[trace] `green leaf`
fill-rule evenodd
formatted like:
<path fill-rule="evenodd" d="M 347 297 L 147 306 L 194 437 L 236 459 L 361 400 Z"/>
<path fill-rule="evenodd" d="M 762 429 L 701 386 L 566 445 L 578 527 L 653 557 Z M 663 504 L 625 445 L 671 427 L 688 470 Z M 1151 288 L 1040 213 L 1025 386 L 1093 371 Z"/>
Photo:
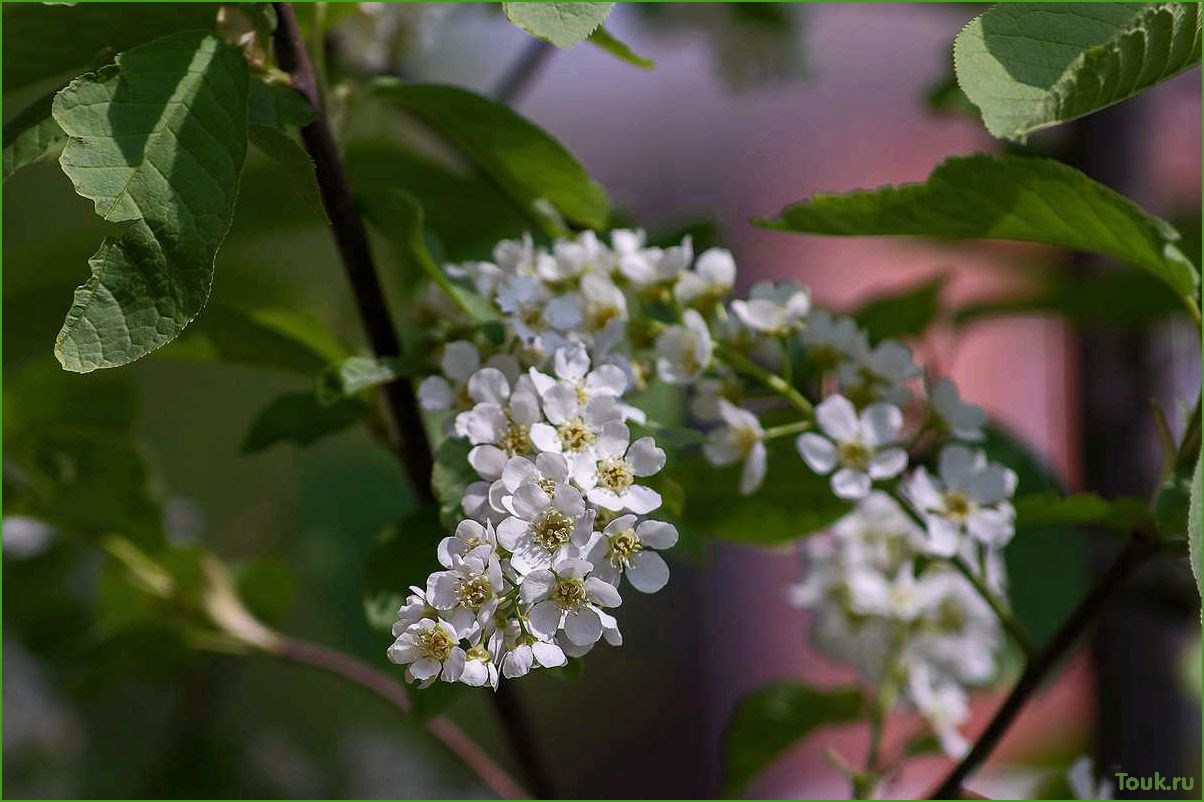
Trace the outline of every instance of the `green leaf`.
<path fill-rule="evenodd" d="M 441 520 L 445 528 L 451 530 L 464 518 L 461 503 L 465 489 L 478 479 L 468 462 L 468 454 L 470 446 L 465 439 L 448 437 L 444 439 L 435 450 L 435 463 L 432 470 L 431 486 L 439 505 Z"/>
<path fill-rule="evenodd" d="M 949 159 L 935 169 L 926 182 L 885 187 L 841 195 L 820 195 L 786 208 L 777 219 L 755 221 L 769 229 L 835 236 L 922 236 L 956 240 L 975 238 L 1013 240 L 1063 246 L 1119 259 L 1144 268 L 1168 284 L 1180 298 L 1195 299 L 1199 274 L 1177 246 L 1181 236 L 1170 224 L 1145 212 L 1139 206 L 1067 165 L 1045 158 L 977 154 Z"/>
<path fill-rule="evenodd" d="M 251 143 L 283 171 L 286 182 L 306 204 L 323 220 L 328 219 L 324 208 L 316 178 L 314 164 L 306 151 L 295 141 L 279 128 L 265 125 L 251 125 L 248 130 L 248 136 Z"/>
<path fill-rule="evenodd" d="M 1125 534 L 1138 530 L 1146 530 L 1152 528 L 1148 507 L 1145 501 L 1135 498 L 1104 499 L 1093 493 L 1080 493 L 1064 496 L 1054 490 L 1018 496 L 1014 503 L 1018 524 L 1026 526 L 1066 525 L 1071 526 L 1101 526 Z"/>
<path fill-rule="evenodd" d="M 320 403 L 326 404 L 335 403 L 341 399 L 351 397 L 364 390 L 384 385 L 396 380 L 407 374 L 400 360 L 393 358 L 381 358 L 365 356 L 352 356 L 327 368 L 319 375 L 317 385 L 317 396 Z"/>
<path fill-rule="evenodd" d="M 290 87 L 275 83 L 270 84 L 257 80 L 252 80 L 249 87 L 248 106 L 248 117 L 251 125 L 264 125 L 279 128 L 304 126 L 316 118 L 316 113 L 299 93 Z"/>
<path fill-rule="evenodd" d="M 515 25 L 535 37 L 547 41 L 560 48 L 569 48 L 578 42 L 587 39 L 602 23 L 613 9 L 615 3 L 595 2 L 506 2 L 502 4 L 506 17 Z"/>
<path fill-rule="evenodd" d="M 730 797 L 740 795 L 751 780 L 783 754 L 787 749 L 820 727 L 854 721 L 862 715 L 864 707 L 863 694 L 856 689 L 819 690 L 795 681 L 784 680 L 768 684 L 752 692 L 741 699 L 728 722 L 725 734 L 725 760 L 724 795 Z"/>
<path fill-rule="evenodd" d="M 205 315 L 168 347 L 160 352 L 163 356 L 205 362 L 221 362 L 276 369 L 308 376 L 318 374 L 330 364 L 348 357 L 347 349 L 316 320 L 296 310 L 274 307 L 247 309 L 223 303 L 213 303 L 206 311 Z"/>
<path fill-rule="evenodd" d="M 55 91 L 45 95 L 12 118 L 3 128 L 3 160 L 2 173 L 4 182 L 22 168 L 56 153 L 66 140 L 66 136 L 50 113 Z"/>
<path fill-rule="evenodd" d="M 126 364 L 171 341 L 200 313 L 210 293 L 215 255 L 230 226 L 246 147 L 247 66 L 240 51 L 205 33 L 182 31 L 121 54 L 115 65 L 74 80 L 54 98 L 53 116 L 70 138 L 59 161 L 79 194 L 94 201 L 96 213 L 108 223 L 123 224 L 120 234 L 108 236 L 89 262 L 93 275 L 78 289 L 54 348 L 65 370 L 80 372 Z"/>
<path fill-rule="evenodd" d="M 822 529 L 850 510 L 850 505 L 832 494 L 828 477 L 819 476 L 807 469 L 795 451 L 792 438 L 780 438 L 767 443 L 769 452 L 767 476 L 761 487 L 750 496 L 738 495 L 740 465 L 717 468 L 699 456 L 678 464 L 670 460 L 666 476 L 688 489 L 680 522 L 689 529 L 708 537 L 735 542 L 759 544 L 779 544 L 812 534 Z"/>
<path fill-rule="evenodd" d="M 2 42 L 4 55 L 3 92 L 7 93 L 52 78 L 65 79 L 110 61 L 113 55 L 173 32 L 191 29 L 209 30 L 215 27 L 218 5 L 205 3 L 88 3 L 16 3 L 4 5 Z"/>
<path fill-rule="evenodd" d="M 888 338 L 918 337 L 935 321 L 940 312 L 940 298 L 945 282 L 944 275 L 932 279 L 910 287 L 900 292 L 875 297 L 853 312 L 852 316 L 867 333 L 871 341 L 875 343 Z"/>
<path fill-rule="evenodd" d="M 534 204 L 541 199 L 550 203 L 568 220 L 595 229 L 605 229 L 610 210 L 609 201 L 604 191 L 565 148 L 541 129 L 503 105 L 458 87 L 426 84 L 403 84 L 395 79 L 381 78 L 370 83 L 369 89 L 376 96 L 418 117 L 450 141 L 471 161 L 487 175 L 529 215 L 535 215 Z"/>
<path fill-rule="evenodd" d="M 1021 141 L 1030 133 L 1081 117 L 1126 99 L 1199 63 L 1201 54 L 1200 4 L 1195 2 L 1160 3 L 1000 3 L 970 22 L 954 41 L 954 57 L 958 80 L 966 95 L 982 111 L 983 121 L 993 136 Z"/>
<path fill-rule="evenodd" d="M 1204 466 L 1204 459 L 1198 459 L 1191 483 L 1189 500 L 1188 527 L 1189 560 L 1193 575 L 1196 581 L 1198 594 L 1204 597 L 1204 585 L 1201 580 L 1204 575 L 1202 568 L 1202 517 L 1201 513 L 1202 499 L 1202 466 Z"/>
<path fill-rule="evenodd" d="M 297 577 L 287 561 L 279 557 L 265 556 L 253 560 L 238 567 L 234 574 L 236 594 L 256 618 L 268 624 L 281 620 L 289 612 L 296 594 Z"/>
<path fill-rule="evenodd" d="M 625 43 L 617 39 L 603 26 L 599 26 L 589 37 L 587 41 L 619 59 L 642 69 L 651 69 L 656 65 L 653 60 L 638 55 Z"/>
<path fill-rule="evenodd" d="M 256 416 L 244 440 L 241 450 L 243 454 L 253 454 L 279 443 L 288 442 L 300 447 L 305 447 L 320 439 L 348 428 L 360 422 L 370 413 L 370 406 L 357 399 L 345 399 L 329 404 L 322 404 L 311 391 L 296 391 L 283 394 L 275 399 Z"/>
<path fill-rule="evenodd" d="M 1155 500 L 1154 513 L 1160 537 L 1165 540 L 1188 538 L 1191 497 L 1194 489 L 1192 484 L 1195 466 L 1186 464 L 1180 466 L 1164 480 Z"/>
<path fill-rule="evenodd" d="M 387 631 L 397 619 L 397 611 L 404 602 L 411 586 L 425 587 L 426 577 L 439 566 L 436 560 L 436 547 L 446 533 L 437 507 L 428 506 L 418 508 L 387 527 L 380 535 L 367 562 L 363 597 L 365 612 L 369 622 L 374 628 Z"/>
<path fill-rule="evenodd" d="M 380 233 L 399 246 L 409 273 L 420 273 L 441 288 L 464 313 L 477 322 L 484 322 L 498 319 L 498 313 L 489 302 L 475 293 L 454 284 L 431 256 L 423 236 L 424 218 L 422 206 L 414 197 L 399 189 L 381 189 L 365 192 L 360 197 L 360 205 L 366 217 Z"/>

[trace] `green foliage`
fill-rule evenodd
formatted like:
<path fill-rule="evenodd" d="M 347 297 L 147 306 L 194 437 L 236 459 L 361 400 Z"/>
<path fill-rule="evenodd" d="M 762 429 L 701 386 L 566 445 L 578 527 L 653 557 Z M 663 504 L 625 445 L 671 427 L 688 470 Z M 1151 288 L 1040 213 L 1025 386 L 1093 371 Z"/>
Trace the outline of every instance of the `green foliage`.
<path fill-rule="evenodd" d="M 605 229 L 609 213 L 609 202 L 604 191 L 569 152 L 545 132 L 505 106 L 459 87 L 425 84 L 404 84 L 394 79 L 380 78 L 369 83 L 369 90 L 377 97 L 418 117 L 451 142 L 475 165 L 492 180 L 530 216 L 537 217 L 536 201 L 547 201 L 567 220 L 595 229 Z"/>
<path fill-rule="evenodd" d="M 642 69 L 652 69 L 655 65 L 654 61 L 636 54 L 627 44 L 616 39 L 604 26 L 600 26 L 589 36 L 588 41 L 603 50 L 619 59 Z"/>
<path fill-rule="evenodd" d="M 595 2 L 506 2 L 502 4 L 506 17 L 515 25 L 535 37 L 548 42 L 560 48 L 568 48 L 590 37 L 612 11 L 615 3 Z"/>
<path fill-rule="evenodd" d="M 1139 206 L 1067 165 L 1045 158 L 977 154 L 950 158 L 935 169 L 926 182 L 859 191 L 843 195 L 819 195 L 784 209 L 777 219 L 757 221 L 760 226 L 778 230 L 837 236 L 922 236 L 956 240 L 974 238 L 1014 240 L 1062 246 L 1112 257 L 1140 266 L 1167 283 L 1180 298 L 1195 299 L 1199 275 L 1178 246 L 1180 235 L 1170 224 L 1145 212 Z"/>
<path fill-rule="evenodd" d="M 738 495 L 740 465 L 717 468 L 700 456 L 674 463 L 672 473 L 674 480 L 687 489 L 680 521 L 688 529 L 697 534 L 727 541 L 766 545 L 784 543 L 819 531 L 850 510 L 850 505 L 832 494 L 828 477 L 816 475 L 805 467 L 795 450 L 792 438 L 779 438 L 766 444 L 769 452 L 767 476 L 761 487 L 750 496 Z"/>
<path fill-rule="evenodd" d="M 216 23 L 217 3 L 140 3 L 136 5 L 125 3 L 13 3 L 4 5 L 2 42 L 4 56 L 3 89 L 5 93 L 54 78 L 65 79 L 110 61 L 113 55 L 173 32 L 191 29 L 212 29 Z"/>
<path fill-rule="evenodd" d="M 320 403 L 332 404 L 368 389 L 385 385 L 405 375 L 406 371 L 401 361 L 395 358 L 380 358 L 365 356 L 352 356 L 330 366 L 319 375 L 317 385 L 317 396 Z"/>
<path fill-rule="evenodd" d="M 434 559 L 435 549 L 444 532 L 438 507 L 426 506 L 416 509 L 387 527 L 380 535 L 367 562 L 363 597 L 365 613 L 370 624 L 377 629 L 388 631 L 397 618 L 397 611 L 403 605 L 410 586 L 429 574 L 437 565 Z"/>
<path fill-rule="evenodd" d="M 1202 568 L 1202 517 L 1201 513 L 1202 497 L 1202 466 L 1204 466 L 1204 459 L 1198 459 L 1191 482 L 1187 529 L 1189 548 L 1189 560 L 1193 575 L 1196 581 L 1198 593 L 1204 598 L 1204 585 L 1201 580 L 1204 575 Z"/>
<path fill-rule="evenodd" d="M 248 98 L 248 120 L 253 125 L 261 125 L 283 128 L 291 126 L 304 126 L 316 117 L 316 112 L 311 108 L 303 97 L 290 87 L 275 83 L 270 84 L 257 80 L 251 80 Z"/>
<path fill-rule="evenodd" d="M 1159 536 L 1163 539 L 1188 539 L 1189 513 L 1193 489 L 1192 482 L 1195 466 L 1188 464 L 1180 466 L 1165 479 L 1155 499 L 1154 512 Z"/>
<path fill-rule="evenodd" d="M 853 312 L 852 316 L 867 333 L 871 341 L 875 343 L 888 338 L 918 337 L 936 320 L 941 311 L 940 302 L 945 280 L 944 276 L 939 276 L 910 287 L 902 291 L 875 297 Z"/>
<path fill-rule="evenodd" d="M 322 324 L 304 313 L 282 307 L 245 308 L 223 303 L 213 303 L 206 311 L 205 315 L 167 348 L 160 352 L 163 356 L 207 362 L 222 362 L 275 369 L 312 377 L 332 363 L 348 357 L 347 349 L 323 328 Z"/>
<path fill-rule="evenodd" d="M 451 438 L 444 438 L 435 451 L 435 463 L 432 471 L 431 484 L 432 490 L 439 504 L 440 516 L 444 527 L 450 530 L 454 528 L 463 517 L 461 503 L 465 489 L 478 479 L 468 462 L 468 453 L 471 447 L 465 439 Z"/>
<path fill-rule="evenodd" d="M 725 758 L 724 795 L 730 797 L 738 796 L 756 775 L 780 756 L 791 746 L 822 726 L 853 721 L 863 714 L 865 704 L 862 693 L 856 689 L 819 690 L 795 681 L 783 681 L 767 684 L 742 698 L 728 722 L 725 737 Z"/>
<path fill-rule="evenodd" d="M 2 174 L 4 182 L 22 168 L 56 153 L 67 138 L 50 113 L 55 91 L 45 95 L 20 112 L 3 126 L 3 153 Z"/>
<path fill-rule="evenodd" d="M 1030 133 L 1080 117 L 1126 99 L 1197 64 L 1201 56 L 1199 2 L 1170 2 L 1166 3 L 1000 3 L 970 22 L 954 41 L 954 59 L 959 83 L 967 96 L 981 111 L 985 125 L 993 136 L 1021 141 Z"/>
<path fill-rule="evenodd" d="M 182 31 L 120 54 L 115 65 L 72 81 L 54 100 L 54 117 L 70 138 L 59 161 L 79 194 L 94 201 L 96 213 L 107 223 L 124 224 L 119 234 L 108 236 L 89 263 L 93 275 L 78 289 L 54 349 L 65 369 L 79 373 L 128 363 L 173 340 L 204 307 L 212 283 L 214 258 L 231 222 L 246 145 L 247 66 L 240 51 L 205 33 Z"/>
<path fill-rule="evenodd" d="M 273 126 L 252 124 L 248 130 L 249 141 L 261 152 L 280 168 L 284 175 L 285 181 L 297 194 L 318 216 L 325 220 L 326 216 L 314 170 L 314 165 L 308 154 L 298 143 L 282 130 Z"/>
<path fill-rule="evenodd" d="M 1018 496 L 1015 502 L 1017 521 L 1024 526 L 1042 526 L 1057 525 L 1080 526 L 1100 526 L 1125 534 L 1138 530 L 1149 531 L 1153 526 L 1146 501 L 1135 498 L 1121 498 L 1109 501 L 1093 493 L 1080 493 L 1064 496 L 1052 490 Z"/>
<path fill-rule="evenodd" d="M 311 391 L 294 391 L 278 396 L 255 417 L 241 447 L 243 454 L 254 454 L 279 443 L 288 442 L 300 447 L 305 447 L 323 438 L 353 426 L 367 417 L 372 409 L 360 399 L 345 398 L 331 403 L 324 403 Z"/>

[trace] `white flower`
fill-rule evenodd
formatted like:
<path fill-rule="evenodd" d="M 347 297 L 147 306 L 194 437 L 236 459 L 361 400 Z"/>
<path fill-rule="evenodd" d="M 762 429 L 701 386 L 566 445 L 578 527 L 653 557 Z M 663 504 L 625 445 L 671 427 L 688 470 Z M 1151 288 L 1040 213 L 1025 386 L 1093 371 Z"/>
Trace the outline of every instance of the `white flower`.
<path fill-rule="evenodd" d="M 965 692 L 955 682 L 937 679 L 924 663 L 910 667 L 907 686 L 908 695 L 917 710 L 932 728 L 938 739 L 944 752 L 953 759 L 960 759 L 968 749 L 968 743 L 957 729 L 969 719 L 969 709 Z"/>
<path fill-rule="evenodd" d="M 502 546 L 512 553 L 510 560 L 511 567 L 520 574 L 547 567 L 555 560 L 569 555 L 573 545 L 583 546 L 588 542 L 596 512 L 587 510 L 579 490 L 559 483 L 548 493 L 534 482 L 520 487 L 508 500 L 514 516 L 502 521 L 497 528 L 497 539 Z"/>
<path fill-rule="evenodd" d="M 605 330 L 613 336 L 621 335 L 628 317 L 627 299 L 623 292 L 607 275 L 600 273 L 589 273 L 582 278 L 580 286 L 581 300 L 585 330 L 596 335 Z"/>
<path fill-rule="evenodd" d="M 753 493 L 763 481 L 767 466 L 767 450 L 763 440 L 764 432 L 755 415 L 730 403 L 721 397 L 718 401 L 719 412 L 724 425 L 710 432 L 703 450 L 708 461 L 715 465 L 724 466 L 743 460 L 740 484 L 740 491 L 744 496 Z"/>
<path fill-rule="evenodd" d="M 495 482 L 483 481 L 478 481 L 469 484 L 465 489 L 461 501 L 461 507 L 466 517 L 481 524 L 496 525 L 506 514 L 506 510 L 493 502 L 491 495 L 491 490 Z"/>
<path fill-rule="evenodd" d="M 450 278 L 468 281 L 479 295 L 488 299 L 493 299 L 499 284 L 504 276 L 503 270 L 497 265 L 490 262 L 473 262 L 461 264 L 447 264 L 443 266 L 443 270 Z M 446 293 L 436 286 L 431 284 L 437 294 L 447 299 Z"/>
<path fill-rule="evenodd" d="M 626 425 L 619 421 L 609 421 L 603 424 L 593 450 L 591 458 L 576 460 L 573 473 L 576 484 L 584 490 L 590 503 L 611 511 L 627 510 L 639 514 L 647 514 L 661 505 L 661 495 L 650 488 L 635 484 L 635 479 L 654 475 L 663 468 L 666 460 L 665 452 L 657 447 L 652 437 L 643 437 L 630 444 L 630 433 Z"/>
<path fill-rule="evenodd" d="M 904 622 L 911 622 L 921 610 L 921 598 L 914 572 L 914 566 L 909 560 L 892 577 L 868 565 L 858 565 L 848 571 L 847 580 L 851 607 L 858 613 Z"/>
<path fill-rule="evenodd" d="M 477 637 L 477 642 L 466 651 L 466 660 L 459 678 L 460 682 L 473 687 L 481 687 L 487 684 L 496 690 L 499 682 L 498 662 L 500 643 L 500 633 L 496 632 L 491 634 L 487 642 L 484 638 L 484 631 Z"/>
<path fill-rule="evenodd" d="M 623 641 L 618 625 L 617 619 L 601 608 L 596 609 L 602 628 L 602 639 L 612 646 L 621 646 Z M 575 644 L 562 633 L 556 636 L 556 642 L 568 657 L 577 658 L 583 657 L 591 651 L 596 642 L 584 645 Z"/>
<path fill-rule="evenodd" d="M 910 476 L 903 489 L 906 496 L 925 517 L 928 537 L 926 547 L 932 554 L 949 557 L 957 551 L 964 533 L 987 546 L 997 548 L 1006 544 L 1014 533 L 1014 509 L 1008 501 L 1015 491 L 1017 477 L 1010 469 L 988 462 L 985 453 L 959 444 L 950 444 L 943 448 L 939 457 L 939 478 L 932 477 L 922 465 Z"/>
<path fill-rule="evenodd" d="M 433 619 L 438 617 L 437 611 L 427 603 L 425 591 L 415 586 L 411 586 L 408 590 L 412 591 L 398 611 L 398 620 L 392 625 L 392 634 L 394 638 L 398 637 L 414 623 L 427 618 Z"/>
<path fill-rule="evenodd" d="M 629 583 L 641 593 L 656 593 L 668 583 L 669 569 L 664 559 L 655 550 L 668 549 L 678 541 L 678 531 L 670 524 L 653 520 L 645 520 L 637 524 L 637 515 L 626 514 L 614 519 L 601 532 L 594 535 L 586 558 L 595 567 L 592 575 L 618 588 L 620 577 L 625 574 Z"/>
<path fill-rule="evenodd" d="M 657 357 L 657 371 L 660 378 L 669 384 L 688 384 L 696 381 L 710 363 L 713 350 L 713 343 L 709 329 L 700 314 L 694 310 L 686 310 L 683 315 L 683 325 L 672 325 L 665 328 L 657 338 L 655 349 Z"/>
<path fill-rule="evenodd" d="M 609 249 L 599 241 L 595 232 L 586 230 L 580 233 L 576 239 L 558 239 L 553 246 L 553 259 L 548 260 L 547 266 L 541 265 L 540 277 L 547 281 L 562 282 L 582 277 L 594 271 L 610 272 L 617 261 Z"/>
<path fill-rule="evenodd" d="M 616 249 L 620 251 L 619 264 L 619 272 L 638 288 L 647 288 L 672 282 L 688 267 L 693 259 L 692 239 L 688 236 L 683 239 L 681 245 L 663 249 L 655 247 L 650 248 L 630 249 L 630 238 L 624 237 L 625 241 Z"/>
<path fill-rule="evenodd" d="M 505 653 L 502 662 L 502 674 L 507 678 L 516 678 L 527 675 L 534 666 L 548 668 L 560 667 L 568 663 L 565 653 L 559 645 L 553 641 L 531 638 L 529 642 L 521 642 Z"/>
<path fill-rule="evenodd" d="M 770 282 L 759 282 L 750 289 L 749 300 L 736 300 L 731 303 L 732 312 L 748 328 L 772 336 L 783 336 L 796 328 L 810 311 L 810 296 L 807 290 L 791 282 L 785 282 L 776 286 Z"/>
<path fill-rule="evenodd" d="M 881 342 L 872 349 L 854 355 L 854 360 L 844 362 L 838 369 L 838 376 L 843 390 L 848 394 L 867 401 L 880 399 L 895 404 L 905 404 L 910 398 L 910 392 L 905 385 L 910 380 L 920 375 L 920 370 L 913 360 L 911 350 L 897 341 L 888 339 Z"/>
<path fill-rule="evenodd" d="M 498 287 L 496 303 L 506 316 L 510 328 L 529 350 L 550 354 L 565 341 L 564 333 L 578 329 L 583 321 L 583 314 L 577 301 L 571 294 L 553 295 L 539 279 L 533 276 L 515 275 L 504 278 Z"/>
<path fill-rule="evenodd" d="M 822 368 L 827 369 L 837 368 L 843 363 L 869 350 L 867 337 L 851 317 L 835 317 L 826 310 L 817 309 L 808 316 L 807 325 L 801 335 L 801 341 L 807 347 L 809 359 Z"/>
<path fill-rule="evenodd" d="M 1097 779 L 1095 771 L 1094 762 L 1090 756 L 1084 755 L 1073 763 L 1067 773 L 1067 780 L 1075 798 L 1081 800 L 1113 800 L 1113 784 L 1108 780 L 1101 777 Z"/>
<path fill-rule="evenodd" d="M 603 628 L 599 612 L 599 607 L 615 607 L 621 603 L 621 598 L 613 586 L 596 577 L 588 576 L 593 566 L 590 562 L 577 558 L 560 558 L 548 569 L 541 569 L 526 575 L 520 587 L 520 594 L 524 603 L 531 605 L 530 618 L 531 631 L 542 638 L 551 638 L 562 629 L 570 642 L 578 646 L 592 645 L 602 636 Z"/>
<path fill-rule="evenodd" d="M 558 349 L 554 354 L 553 363 L 555 379 L 532 368 L 529 372 L 532 382 L 542 398 L 557 385 L 566 387 L 576 393 L 578 403 L 584 404 L 596 397 L 606 397 L 617 398 L 623 395 L 627 387 L 627 376 L 621 368 L 612 364 L 603 364 L 590 371 L 591 357 L 584 346 L 575 345 Z"/>
<path fill-rule="evenodd" d="M 483 543 L 463 557 L 451 554 L 451 565 L 448 570 L 430 574 L 427 585 L 427 599 L 463 638 L 475 633 L 474 624 L 484 628 L 497 607 L 497 596 L 504 590 L 501 567 L 491 545 Z"/>
<path fill-rule="evenodd" d="M 541 419 L 539 398 L 529 378 L 521 375 L 515 383 L 513 392 L 509 381 L 500 370 L 485 367 L 470 378 L 467 386 L 469 397 L 478 402 L 471 410 L 458 414 L 455 423 L 455 432 L 467 437 L 474 446 L 469 455 L 469 462 L 483 478 L 497 479 L 509 456 L 532 453 L 530 434 L 532 425 Z"/>
<path fill-rule="evenodd" d="M 830 531 L 833 539 L 839 542 L 848 562 L 870 566 L 878 571 L 891 575 L 896 573 L 922 540 L 923 533 L 913 520 L 892 497 L 880 491 L 874 491 L 858 502 L 854 510 L 833 524 Z"/>
<path fill-rule="evenodd" d="M 929 394 L 929 400 L 934 414 L 942 427 L 959 439 L 976 442 L 984 439 L 983 427 L 987 419 L 985 411 L 980 407 L 962 402 L 956 386 L 949 378 L 942 378 L 933 385 Z"/>
<path fill-rule="evenodd" d="M 802 434 L 796 441 L 799 453 L 815 473 L 825 475 L 836 469 L 831 478 L 832 491 L 840 498 L 857 499 L 865 497 L 870 491 L 873 480 L 881 480 L 899 475 L 907 465 L 907 453 L 902 449 L 892 445 L 898 441 L 903 422 L 902 413 L 897 407 L 883 403 L 872 404 L 864 409 L 859 417 L 852 402 L 840 395 L 832 395 L 816 407 L 816 422 L 827 437 L 811 432 Z"/>
<path fill-rule="evenodd" d="M 680 275 L 674 288 L 674 294 L 678 302 L 684 306 L 702 306 L 720 301 L 732 290 L 736 276 L 736 265 L 731 253 L 725 249 L 711 248 L 701 254 L 697 260 L 692 271 L 685 271 Z"/>
<path fill-rule="evenodd" d="M 719 405 L 719 400 L 724 399 L 738 406 L 743 396 L 743 388 L 740 382 L 734 375 L 725 374 L 719 377 L 702 377 L 691 386 L 690 414 L 700 422 L 711 423 L 722 420 Z"/>
<path fill-rule="evenodd" d="M 465 652 L 458 643 L 459 639 L 454 628 L 447 621 L 424 618 L 412 624 L 403 631 L 388 651 L 388 657 L 393 663 L 407 666 L 406 677 L 407 682 L 418 681 L 423 688 L 439 678 L 449 682 L 456 682 L 462 673 L 466 657 Z"/>
<path fill-rule="evenodd" d="M 1002 635 L 998 617 L 964 576 L 953 570 L 930 566 L 920 578 L 917 589 L 920 608 L 915 618 L 914 634 L 905 647 L 908 658 L 932 666 L 964 683 L 979 684 L 989 681 L 996 672 L 996 655 L 1001 646 Z"/>
<path fill-rule="evenodd" d="M 543 410 L 548 422 L 540 422 L 530 428 L 530 440 L 538 450 L 546 452 L 563 453 L 572 458 L 593 459 L 594 447 L 603 425 L 609 421 L 620 421 L 621 413 L 613 396 L 598 395 L 586 401 L 582 400 L 582 394 L 572 387 L 564 384 L 557 384 L 549 389 L 543 397 Z"/>
<path fill-rule="evenodd" d="M 446 344 L 440 363 L 442 376 L 429 376 L 419 385 L 418 395 L 421 406 L 428 411 L 455 409 L 462 410 L 471 408 L 473 401 L 468 392 L 467 384 L 470 378 L 481 366 L 479 350 L 472 343 L 461 340 Z M 512 383 L 520 374 L 518 360 L 508 354 L 496 354 L 489 358 L 486 365 L 501 371 Z"/>
<path fill-rule="evenodd" d="M 489 547 L 486 556 L 496 547 L 496 538 L 492 525 L 483 525 L 475 520 L 463 520 L 457 525 L 454 535 L 442 539 L 437 547 L 437 559 L 446 568 L 452 568 L 454 557 L 464 558 L 483 546 Z"/>

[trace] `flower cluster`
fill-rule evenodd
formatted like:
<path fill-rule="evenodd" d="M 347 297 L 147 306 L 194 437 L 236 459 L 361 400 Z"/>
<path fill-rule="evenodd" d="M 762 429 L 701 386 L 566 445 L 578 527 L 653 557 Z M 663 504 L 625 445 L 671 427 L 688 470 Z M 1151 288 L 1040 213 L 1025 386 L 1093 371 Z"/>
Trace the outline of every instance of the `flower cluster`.
<path fill-rule="evenodd" d="M 531 237 L 498 243 L 490 261 L 444 266 L 450 280 L 490 303 L 503 324 L 491 334 L 446 296 L 431 295 L 428 315 L 441 370 L 421 383 L 418 397 L 427 413 L 443 417 L 446 436 L 469 441 L 468 462 L 477 476 L 458 499 L 466 518 L 438 548 L 441 566 L 401 609 L 390 657 L 421 683 L 442 679 L 481 685 L 581 656 L 600 640 L 621 642 L 616 618 L 623 578 L 640 592 L 656 592 L 668 581 L 668 567 L 657 552 L 676 543 L 677 529 L 654 517 L 662 498 L 645 480 L 663 469 L 667 457 L 650 436 L 633 437 L 633 429 L 656 431 L 637 398 L 654 380 L 686 389 L 691 419 L 705 432 L 704 456 L 716 466 L 741 464 L 739 492 L 752 495 L 766 479 L 770 440 L 794 434 L 800 470 L 808 470 L 853 510 L 826 534 L 807 540 L 807 575 L 795 599 L 815 611 L 815 638 L 826 651 L 857 663 L 868 680 L 896 683 L 931 722 L 951 753 L 961 749 L 957 728 L 965 715 L 965 687 L 993 677 L 1000 638 L 998 610 L 1005 589 L 1001 553 L 1013 533 L 1015 477 L 973 445 L 984 438 L 985 413 L 962 400 L 952 381 L 925 376 L 905 344 L 889 339 L 874 342 L 853 319 L 813 308 L 809 291 L 791 282 L 754 284 L 746 298 L 731 298 L 737 267 L 730 252 L 713 247 L 696 256 L 690 238 L 668 247 L 649 246 L 642 231 L 615 230 L 606 241 L 589 231 L 539 247 Z"/>

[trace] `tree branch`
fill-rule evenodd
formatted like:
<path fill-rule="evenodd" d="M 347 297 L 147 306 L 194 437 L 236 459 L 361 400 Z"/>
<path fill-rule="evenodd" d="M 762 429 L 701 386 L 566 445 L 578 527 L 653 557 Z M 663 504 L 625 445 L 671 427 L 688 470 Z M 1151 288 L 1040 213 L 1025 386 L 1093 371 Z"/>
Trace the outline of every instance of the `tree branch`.
<path fill-rule="evenodd" d="M 551 54 L 553 47 L 550 43 L 532 37 L 516 60 L 502 76 L 492 93 L 495 99 L 510 106 L 517 102 L 537 72 Z"/>
<path fill-rule="evenodd" d="M 960 797 L 962 783 L 987 759 L 1032 695 L 1080 637 L 1114 591 L 1149 557 L 1158 551 L 1156 544 L 1134 535 L 1116 559 L 1086 597 L 1046 644 L 1028 663 L 1019 680 L 970 751 L 928 797 L 932 799 L 955 799 Z"/>

